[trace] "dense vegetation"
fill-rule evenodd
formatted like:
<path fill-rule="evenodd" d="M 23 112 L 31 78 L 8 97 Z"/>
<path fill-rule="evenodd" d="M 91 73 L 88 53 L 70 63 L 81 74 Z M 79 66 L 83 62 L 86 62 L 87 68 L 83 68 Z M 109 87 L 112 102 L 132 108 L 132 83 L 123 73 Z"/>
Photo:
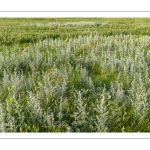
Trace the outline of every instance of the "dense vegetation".
<path fill-rule="evenodd" d="M 68 18 L 0 18 L 0 131 L 3 132 L 150 132 L 150 75 L 150 19 L 146 18 Z"/>

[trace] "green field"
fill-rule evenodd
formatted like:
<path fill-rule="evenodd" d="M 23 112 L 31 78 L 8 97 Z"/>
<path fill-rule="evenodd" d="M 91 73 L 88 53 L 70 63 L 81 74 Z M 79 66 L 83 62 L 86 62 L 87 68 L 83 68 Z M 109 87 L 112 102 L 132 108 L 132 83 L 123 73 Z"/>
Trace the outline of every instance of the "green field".
<path fill-rule="evenodd" d="M 150 18 L 0 18 L 0 132 L 150 132 Z"/>

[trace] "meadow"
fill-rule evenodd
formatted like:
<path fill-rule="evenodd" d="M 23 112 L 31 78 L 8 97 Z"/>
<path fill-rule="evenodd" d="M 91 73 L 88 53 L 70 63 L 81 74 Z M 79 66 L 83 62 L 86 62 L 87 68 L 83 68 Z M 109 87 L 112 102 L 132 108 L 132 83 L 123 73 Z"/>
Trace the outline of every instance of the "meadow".
<path fill-rule="evenodd" d="M 0 132 L 150 132 L 150 39 L 150 18 L 0 18 Z"/>

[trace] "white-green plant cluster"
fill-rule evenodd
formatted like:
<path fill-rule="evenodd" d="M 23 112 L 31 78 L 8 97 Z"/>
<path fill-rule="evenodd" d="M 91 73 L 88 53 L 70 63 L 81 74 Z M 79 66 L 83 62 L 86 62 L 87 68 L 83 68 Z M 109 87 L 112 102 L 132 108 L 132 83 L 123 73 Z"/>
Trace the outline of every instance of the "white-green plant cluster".
<path fill-rule="evenodd" d="M 61 23 L 55 22 L 41 23 L 35 22 L 37 23 L 29 23 L 30 26 L 43 27 L 57 28 L 60 27 L 58 28 L 65 27 L 84 27 L 89 26 L 87 27 L 93 26 L 97 26 L 102 27 L 108 24 L 110 22 L 107 21 L 99 23 L 100 22 L 94 22 L 90 21 L 90 22 L 85 21 L 81 21 L 79 22 L 69 22 Z"/>
<path fill-rule="evenodd" d="M 0 51 L 0 102 L 0 131 L 3 132 L 115 132 L 138 131 L 142 131 L 144 127 L 149 124 L 150 92 L 150 48 L 149 50 L 150 37 L 148 36 L 123 35 L 123 34 L 112 36 L 105 36 L 97 33 L 86 36 L 80 36 L 66 40 L 48 38 L 44 40 L 41 40 L 34 44 L 30 44 L 24 49 L 16 45 L 12 49 L 4 45 L 2 53 Z M 75 25 L 71 23 L 67 23 L 67 25 Z"/>

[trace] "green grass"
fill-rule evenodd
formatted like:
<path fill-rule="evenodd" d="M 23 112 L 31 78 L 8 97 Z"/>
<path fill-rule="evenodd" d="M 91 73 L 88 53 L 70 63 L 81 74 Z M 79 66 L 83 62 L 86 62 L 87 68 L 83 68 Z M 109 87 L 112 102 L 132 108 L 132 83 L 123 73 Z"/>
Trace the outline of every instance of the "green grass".
<path fill-rule="evenodd" d="M 150 29 L 150 18 L 0 18 L 0 131 L 3 132 L 150 132 L 150 126 L 150 72 Z"/>

